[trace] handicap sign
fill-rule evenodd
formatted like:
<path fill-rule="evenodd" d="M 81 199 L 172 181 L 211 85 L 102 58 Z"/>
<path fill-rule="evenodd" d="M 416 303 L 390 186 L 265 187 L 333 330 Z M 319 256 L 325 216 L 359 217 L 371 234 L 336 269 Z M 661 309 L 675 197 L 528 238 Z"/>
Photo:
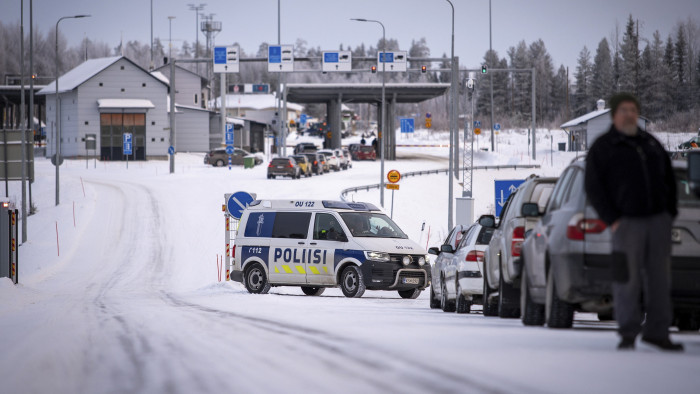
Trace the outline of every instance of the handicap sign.
<path fill-rule="evenodd" d="M 228 155 L 232 155 L 234 153 L 234 149 L 233 146 L 227 146 L 226 148 L 226 152 Z"/>
<path fill-rule="evenodd" d="M 168 149 L 168 153 L 169 155 L 173 155 L 175 152 L 175 148 L 172 146 L 171 145 Z"/>
<path fill-rule="evenodd" d="M 415 121 L 414 123 L 414 118 L 400 118 L 400 123 L 401 133 L 413 133 L 414 131 Z"/>
<path fill-rule="evenodd" d="M 232 217 L 236 219 L 240 219 L 242 215 L 243 211 L 248 205 L 254 201 L 253 196 L 246 192 L 236 192 L 231 195 L 227 200 L 226 207 L 228 212 Z"/>
<path fill-rule="evenodd" d="M 496 216 L 500 216 L 502 209 L 511 193 L 515 191 L 525 180 L 494 180 L 495 188 L 495 212 Z"/>
<path fill-rule="evenodd" d="M 132 134 L 130 133 L 124 133 L 123 136 L 123 154 L 126 155 L 131 155 L 132 153 Z"/>
<path fill-rule="evenodd" d="M 501 129 L 501 127 L 500 123 L 496 123 L 494 126 L 494 129 L 497 131 Z"/>

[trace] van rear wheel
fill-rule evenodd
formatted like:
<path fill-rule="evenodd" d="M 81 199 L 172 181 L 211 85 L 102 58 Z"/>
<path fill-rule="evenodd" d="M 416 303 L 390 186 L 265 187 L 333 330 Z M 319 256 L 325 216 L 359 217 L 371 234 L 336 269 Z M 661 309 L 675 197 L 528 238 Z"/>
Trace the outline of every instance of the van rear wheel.
<path fill-rule="evenodd" d="M 271 286 L 268 280 L 265 272 L 262 266 L 258 263 L 254 263 L 249 267 L 245 271 L 244 280 L 244 284 L 248 292 L 252 294 L 266 294 L 270 291 Z"/>
<path fill-rule="evenodd" d="M 304 294 L 310 296 L 319 296 L 325 291 L 325 287 L 314 287 L 302 286 L 301 288 Z"/>
<path fill-rule="evenodd" d="M 341 275 L 341 281 L 340 286 L 344 295 L 349 298 L 361 298 L 366 289 L 362 272 L 358 266 L 350 265 L 344 269 Z"/>
<path fill-rule="evenodd" d="M 416 299 L 421 294 L 422 290 L 415 288 L 416 289 L 403 290 L 399 290 L 398 293 L 403 299 Z"/>

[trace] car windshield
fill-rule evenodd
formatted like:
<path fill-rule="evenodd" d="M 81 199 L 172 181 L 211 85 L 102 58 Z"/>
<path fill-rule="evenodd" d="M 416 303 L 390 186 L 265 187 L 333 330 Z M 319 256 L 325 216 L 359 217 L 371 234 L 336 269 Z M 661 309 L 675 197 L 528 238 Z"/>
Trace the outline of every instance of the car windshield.
<path fill-rule="evenodd" d="M 273 159 L 272 163 L 275 165 L 286 165 L 290 164 L 290 163 L 289 159 L 286 159 L 280 158 L 278 159 Z"/>
<path fill-rule="evenodd" d="M 684 207 L 700 208 L 700 199 L 690 188 L 689 183 L 687 179 L 687 175 L 686 171 L 676 171 L 677 192 L 678 196 L 678 200 L 679 206 Z"/>
<path fill-rule="evenodd" d="M 395 238 L 408 239 L 407 235 L 385 214 L 366 212 L 342 212 L 340 215 L 353 236 L 358 237 L 383 238 Z"/>

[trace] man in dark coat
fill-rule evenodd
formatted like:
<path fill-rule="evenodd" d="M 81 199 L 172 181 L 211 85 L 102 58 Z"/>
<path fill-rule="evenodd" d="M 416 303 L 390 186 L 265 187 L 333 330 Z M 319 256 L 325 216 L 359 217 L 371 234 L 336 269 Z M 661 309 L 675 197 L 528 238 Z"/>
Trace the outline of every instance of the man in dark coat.
<path fill-rule="evenodd" d="M 683 345 L 671 342 L 668 331 L 672 318 L 672 310 L 670 296 L 670 259 L 672 222 L 677 213 L 676 181 L 668 154 L 659 142 L 652 136 L 638 127 L 639 102 L 633 95 L 621 93 L 612 97 L 610 104 L 613 124 L 609 131 L 598 138 L 591 147 L 586 159 L 585 187 L 588 198 L 600 217 L 610 228 L 613 234 L 613 248 L 617 255 L 626 257 L 627 281 L 613 283 L 615 315 L 619 325 L 618 333 L 622 339 L 617 349 L 634 349 L 636 337 L 642 332 L 642 341 L 664 350 L 683 351 Z M 642 298 L 645 304 L 646 320 L 641 303 Z"/>

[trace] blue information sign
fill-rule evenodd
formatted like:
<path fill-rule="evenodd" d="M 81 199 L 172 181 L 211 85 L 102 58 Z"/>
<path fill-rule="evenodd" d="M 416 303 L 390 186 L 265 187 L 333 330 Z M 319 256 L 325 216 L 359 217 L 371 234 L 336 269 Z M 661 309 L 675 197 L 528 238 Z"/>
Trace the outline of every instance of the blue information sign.
<path fill-rule="evenodd" d="M 234 128 L 233 124 L 228 124 L 227 122 L 226 126 L 225 135 L 225 143 L 228 145 L 233 145 L 234 143 Z"/>
<path fill-rule="evenodd" d="M 324 55 L 324 62 L 327 63 L 338 63 L 339 61 L 339 53 L 337 52 L 325 52 Z"/>
<path fill-rule="evenodd" d="M 381 52 L 380 55 L 380 63 L 393 63 L 394 61 L 394 53 L 392 52 Z"/>
<path fill-rule="evenodd" d="M 168 149 L 168 153 L 169 155 L 173 155 L 175 152 L 175 148 L 172 146 L 171 145 Z"/>
<path fill-rule="evenodd" d="M 227 64 L 227 48 L 225 47 L 215 47 L 214 50 L 214 63 L 217 64 Z"/>
<path fill-rule="evenodd" d="M 400 125 L 401 133 L 413 133 L 414 131 L 415 123 L 414 118 L 400 118 Z"/>
<path fill-rule="evenodd" d="M 232 155 L 234 152 L 234 147 L 229 145 L 229 146 L 226 147 L 226 152 L 228 155 Z"/>
<path fill-rule="evenodd" d="M 307 114 L 302 113 L 300 116 L 300 122 L 303 126 L 304 125 L 307 123 L 308 118 Z"/>
<path fill-rule="evenodd" d="M 494 130 L 498 131 L 499 130 L 501 129 L 501 125 L 499 123 L 495 123 L 497 124 L 494 124 Z"/>
<path fill-rule="evenodd" d="M 228 200 L 226 204 L 227 210 L 232 217 L 236 219 L 240 219 L 242 215 L 243 211 L 254 199 L 249 193 L 245 192 L 236 192 L 231 195 Z"/>
<path fill-rule="evenodd" d="M 281 46 L 269 46 L 268 49 L 268 58 L 269 63 L 281 63 L 282 58 L 281 53 Z"/>
<path fill-rule="evenodd" d="M 123 155 L 131 155 L 132 153 L 132 134 L 130 133 L 124 133 L 123 136 Z"/>
<path fill-rule="evenodd" d="M 502 209 L 511 193 L 515 191 L 525 180 L 495 180 L 495 212 L 496 216 L 500 216 Z"/>

